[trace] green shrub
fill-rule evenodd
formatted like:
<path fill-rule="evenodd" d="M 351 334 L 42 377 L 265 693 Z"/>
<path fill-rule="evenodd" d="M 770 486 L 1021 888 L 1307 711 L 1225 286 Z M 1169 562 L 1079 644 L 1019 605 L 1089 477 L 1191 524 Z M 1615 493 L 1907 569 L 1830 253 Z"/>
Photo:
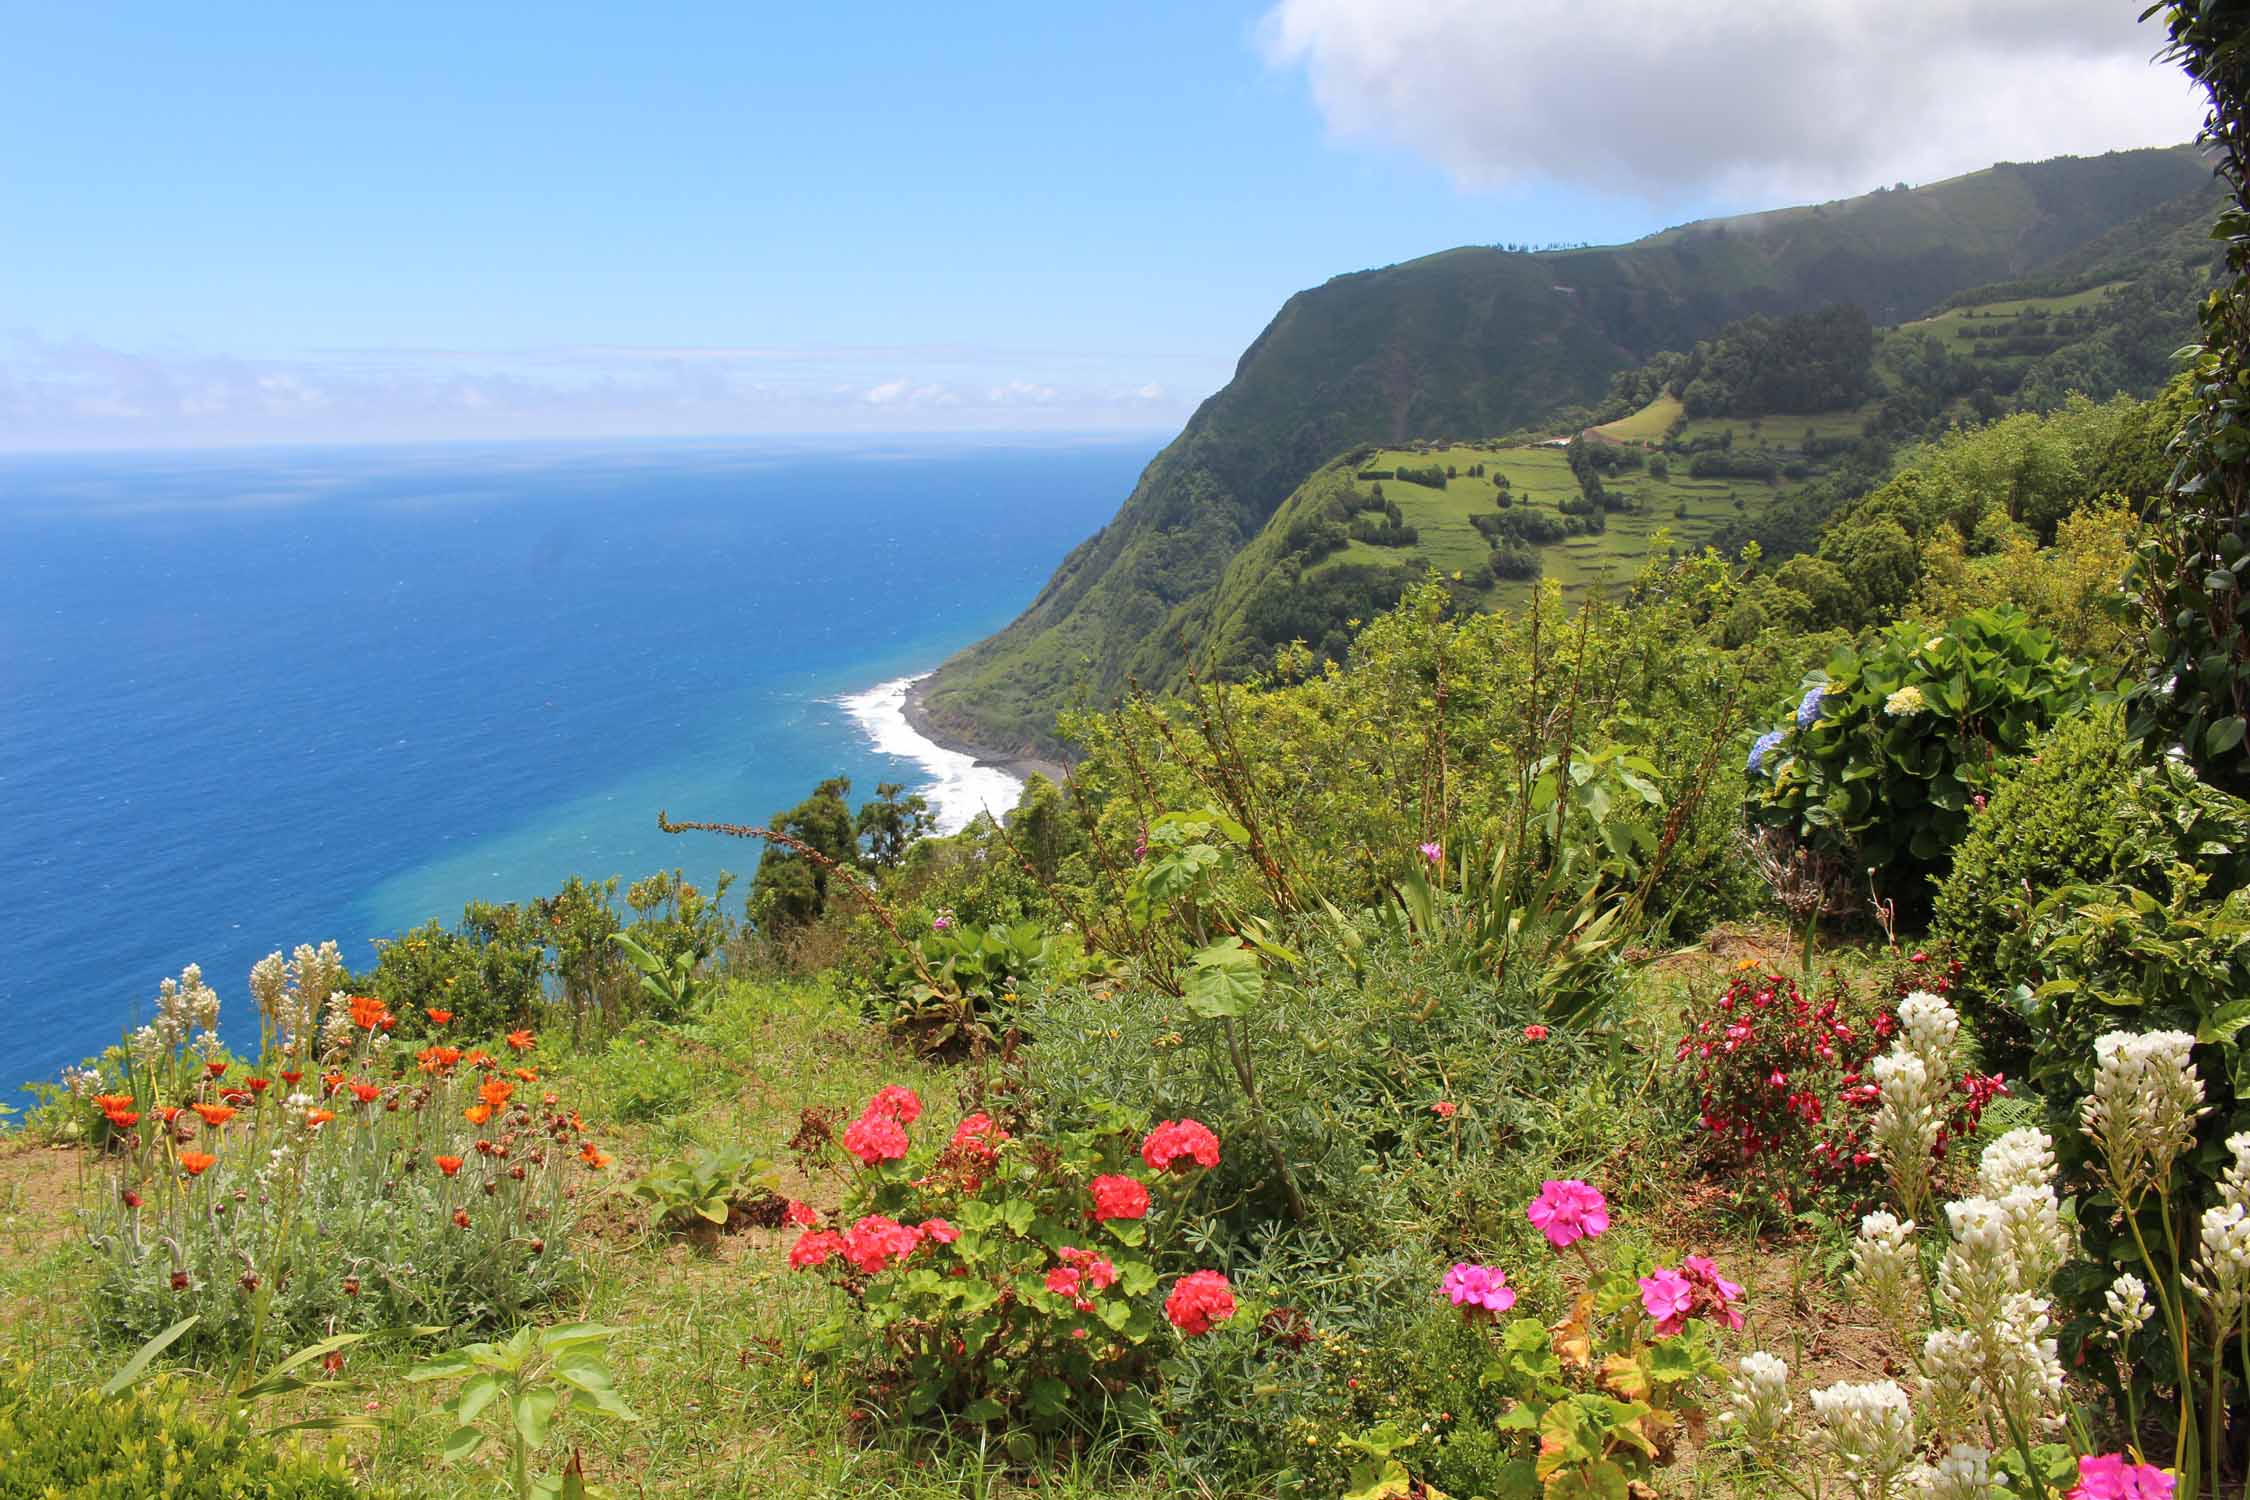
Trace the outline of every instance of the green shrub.
<path fill-rule="evenodd" d="M 184 1384 L 158 1379 L 106 1398 L 93 1391 L 69 1392 L 34 1386 L 29 1365 L 0 1369 L 0 1500 L 148 1500 L 159 1495 L 171 1500 L 372 1500 L 377 1492 L 357 1488 L 337 1455 L 314 1458 L 253 1433 L 243 1412 L 229 1404 L 209 1417 L 189 1411 Z"/>
<path fill-rule="evenodd" d="M 2027 751 L 2051 725 L 2084 705 L 2088 695 L 2087 668 L 2068 659 L 2019 610 L 1974 610 L 1931 637 L 1911 622 L 1891 628 L 1865 654 L 1846 647 L 1809 680 L 1793 721 L 1761 737 L 1750 758 L 1749 816 L 1756 822 L 1779 827 L 1820 852 L 1848 856 L 1856 867 L 1881 871 L 1892 894 L 1915 895 L 1919 876 L 1942 871 L 1969 826 L 1977 799 L 1994 791 L 2011 762 Z"/>
<path fill-rule="evenodd" d="M 1936 897 L 1932 932 L 1962 963 L 1962 983 L 1954 998 L 1977 1022 L 1985 1044 L 2020 1048 L 2028 1040 L 2011 999 L 2018 986 L 2040 982 L 2040 948 L 2030 940 L 2033 907 L 2057 886 L 2122 882 L 2162 896 L 2168 892 L 2167 868 L 2176 861 L 2202 864 L 2215 896 L 2239 886 L 2250 851 L 2250 809 L 2173 767 L 2143 768 L 2126 737 L 2121 715 L 2112 707 L 2060 723 L 1974 818 Z"/>
<path fill-rule="evenodd" d="M 689 1108 L 698 1099 L 698 1087 L 692 1063 L 670 1031 L 658 1025 L 644 1023 L 612 1039 L 590 1069 L 598 1093 L 601 1112 L 617 1121 L 643 1123 L 662 1121 Z"/>

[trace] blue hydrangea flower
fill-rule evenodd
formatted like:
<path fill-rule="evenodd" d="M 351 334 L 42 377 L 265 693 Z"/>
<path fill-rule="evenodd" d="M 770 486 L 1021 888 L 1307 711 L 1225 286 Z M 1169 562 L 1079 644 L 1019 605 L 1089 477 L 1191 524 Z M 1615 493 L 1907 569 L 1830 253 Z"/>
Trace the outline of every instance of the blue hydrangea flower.
<path fill-rule="evenodd" d="M 1762 736 L 1757 740 L 1750 753 L 1746 769 L 1750 773 L 1757 773 L 1764 759 L 1780 744 L 1785 735 L 1785 731 L 1776 729 Z"/>
<path fill-rule="evenodd" d="M 1809 728 L 1819 717 L 1825 693 L 1825 686 L 1816 684 L 1805 695 L 1796 713 L 1796 724 L 1801 729 Z"/>

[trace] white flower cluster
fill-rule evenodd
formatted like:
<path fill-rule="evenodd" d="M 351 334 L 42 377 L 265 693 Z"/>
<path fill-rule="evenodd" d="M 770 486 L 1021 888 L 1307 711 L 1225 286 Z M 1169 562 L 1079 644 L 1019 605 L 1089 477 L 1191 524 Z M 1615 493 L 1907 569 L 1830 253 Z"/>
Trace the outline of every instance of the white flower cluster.
<path fill-rule="evenodd" d="M 2188 1279 L 2188 1286 L 2209 1305 L 2222 1341 L 2250 1299 L 2250 1213 L 2239 1203 L 2222 1202 L 2207 1209 L 2201 1219 L 2198 1268 Z"/>
<path fill-rule="evenodd" d="M 306 1057 L 317 1024 L 342 986 L 344 966 L 339 947 L 332 939 L 316 947 L 300 943 L 286 962 L 278 950 L 261 959 L 250 971 L 250 988 L 265 1025 L 283 1056 Z"/>
<path fill-rule="evenodd" d="M 2191 1144 L 2195 1121 L 2205 1112 L 2203 1085 L 2190 1060 L 2194 1037 L 2176 1030 L 2140 1034 L 2109 1032 L 2095 1040 L 2096 1074 L 2093 1089 L 2080 1106 L 2081 1128 L 2101 1153 L 2105 1172 L 2120 1203 L 2130 1206 L 2148 1191 L 2165 1183 L 2178 1156 Z"/>
<path fill-rule="evenodd" d="M 1902 1221 L 1888 1212 L 1878 1211 L 1864 1216 L 1852 1250 L 1854 1288 L 1867 1304 L 1889 1315 L 1920 1302 L 1920 1263 L 1913 1239 L 1916 1226 L 1912 1219 Z"/>
<path fill-rule="evenodd" d="M 2142 1328 L 2154 1313 L 2148 1299 L 2146 1286 L 2138 1277 L 2126 1272 L 2117 1276 L 2105 1294 L 2106 1312 L 2105 1321 L 2120 1342 L 2128 1340 Z"/>
<path fill-rule="evenodd" d="M 1928 704 L 1919 687 L 1910 684 L 1902 687 L 1888 695 L 1885 701 L 1884 711 L 1889 717 L 1910 718 L 1927 711 Z"/>
<path fill-rule="evenodd" d="M 1979 1185 L 2005 1217 L 2018 1265 L 2018 1282 L 2026 1288 L 2042 1287 L 2072 1254 L 2075 1240 L 2062 1218 L 2060 1203 L 2053 1184 L 2055 1165 L 2052 1140 L 2044 1131 L 2028 1128 L 2008 1132 L 1987 1147 L 1980 1161 Z"/>
<path fill-rule="evenodd" d="M 1767 1351 L 1753 1351 L 1738 1362 L 1736 1378 L 1731 1382 L 1727 1405 L 1720 1419 L 1722 1424 L 1737 1428 L 1752 1444 L 1770 1441 L 1795 1409 L 1787 1394 L 1788 1370 L 1785 1362 Z"/>
<path fill-rule="evenodd" d="M 1884 1165 L 1900 1203 L 1911 1213 L 1918 1213 L 1929 1199 L 1932 1156 L 1944 1121 L 1952 1080 L 1958 1070 L 1958 1018 L 1950 1005 L 1935 995 L 1918 991 L 1903 998 L 1897 1011 L 1902 1030 L 1888 1053 L 1874 1061 L 1869 1069 L 1880 1096 L 1870 1133 L 1875 1152 Z"/>
<path fill-rule="evenodd" d="M 2232 1160 L 2222 1174 L 2220 1184 L 2221 1201 L 2250 1210 L 2250 1132 L 2240 1132 L 2228 1138 L 2226 1145 Z"/>
<path fill-rule="evenodd" d="M 98 1070 L 90 1068 L 65 1069 L 63 1076 L 63 1084 L 74 1100 L 82 1104 L 89 1103 L 94 1095 L 103 1089 L 103 1077 Z"/>
<path fill-rule="evenodd" d="M 1811 1392 L 1813 1409 L 1820 1423 L 1823 1446 L 1862 1500 L 1893 1495 L 1899 1477 L 1916 1451 L 1907 1395 L 1895 1382 L 1885 1381 L 1866 1384 L 1840 1383 Z"/>
<path fill-rule="evenodd" d="M 1907 1481 L 1914 1494 L 1934 1500 L 1982 1500 L 2006 1494 L 2004 1483 L 1997 1483 L 1991 1469 L 1989 1451 L 1976 1445 L 1956 1444 L 1935 1465 L 1921 1464 L 1908 1473 Z"/>
<path fill-rule="evenodd" d="M 177 981 L 166 977 L 160 984 L 154 1021 L 137 1029 L 127 1040 L 128 1052 L 145 1068 L 189 1043 L 195 1032 L 203 1033 L 199 1043 L 206 1056 L 215 1055 L 219 1045 L 215 1034 L 220 1011 L 219 995 L 204 983 L 199 965 L 188 964 Z"/>

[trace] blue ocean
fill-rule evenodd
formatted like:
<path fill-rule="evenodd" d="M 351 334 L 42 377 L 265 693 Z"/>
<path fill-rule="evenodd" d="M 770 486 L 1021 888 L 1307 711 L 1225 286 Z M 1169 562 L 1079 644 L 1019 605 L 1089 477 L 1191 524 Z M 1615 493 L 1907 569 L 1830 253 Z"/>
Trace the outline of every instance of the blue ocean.
<path fill-rule="evenodd" d="M 0 860 L 8 906 L 0 924 L 0 1097 L 112 1043 L 168 976 L 195 961 L 222 996 L 230 1038 L 255 1033 L 245 976 L 265 952 L 335 938 L 355 968 L 372 964 L 372 943 L 475 899 L 522 899 L 553 890 L 570 873 L 628 878 L 677 865 L 698 881 L 754 866 L 756 846 L 656 830 L 660 806 L 677 818 L 760 821 L 837 772 L 866 794 L 882 779 L 930 789 L 954 825 L 1012 790 L 1006 780 L 918 739 L 896 715 L 905 680 L 1002 625 L 1029 601 L 1067 550 L 1106 522 L 1157 445 L 1154 436 L 1124 441 L 509 444 L 0 458 Z"/>

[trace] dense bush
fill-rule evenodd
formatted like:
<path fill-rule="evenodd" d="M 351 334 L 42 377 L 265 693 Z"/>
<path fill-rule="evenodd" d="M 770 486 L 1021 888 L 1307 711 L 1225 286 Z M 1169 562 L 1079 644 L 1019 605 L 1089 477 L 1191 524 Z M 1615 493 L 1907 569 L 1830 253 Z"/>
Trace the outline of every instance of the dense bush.
<path fill-rule="evenodd" d="M 338 1455 L 316 1457 L 276 1445 L 270 1435 L 254 1432 L 244 1411 L 226 1402 L 210 1413 L 191 1411 L 186 1387 L 175 1380 L 154 1380 L 113 1395 L 55 1390 L 34 1383 L 28 1366 L 0 1367 L 0 1500 L 221 1500 L 376 1500 L 385 1492 L 359 1487 Z"/>
<path fill-rule="evenodd" d="M 2046 729 L 2087 701 L 2087 669 L 2063 657 L 2017 610 L 1975 610 L 1928 638 L 1912 623 L 1894 627 L 1864 653 L 1846 647 L 1812 678 L 1793 721 L 1762 736 L 1750 756 L 1749 814 L 1754 822 L 1780 828 L 1807 845 L 1879 873 L 1893 893 L 1914 897 L 1920 876 L 1944 870 L 1979 801 L 1995 790 L 2012 759 L 2028 751 Z"/>
<path fill-rule="evenodd" d="M 1964 965 L 1958 1000 L 1977 1022 L 1988 1047 L 2004 1046 L 2017 1056 L 2027 1037 L 2014 998 L 2019 986 L 2037 987 L 2045 972 L 2045 949 L 2033 936 L 2033 910 L 2057 887 L 2081 883 L 2129 885 L 2162 898 L 2170 892 L 2170 868 L 2178 862 L 2202 868 L 2213 899 L 2239 886 L 2250 867 L 2250 807 L 2200 782 L 2177 766 L 2141 767 L 2116 709 L 2102 709 L 2063 721 L 1976 814 L 1936 895 L 1932 932 Z"/>

